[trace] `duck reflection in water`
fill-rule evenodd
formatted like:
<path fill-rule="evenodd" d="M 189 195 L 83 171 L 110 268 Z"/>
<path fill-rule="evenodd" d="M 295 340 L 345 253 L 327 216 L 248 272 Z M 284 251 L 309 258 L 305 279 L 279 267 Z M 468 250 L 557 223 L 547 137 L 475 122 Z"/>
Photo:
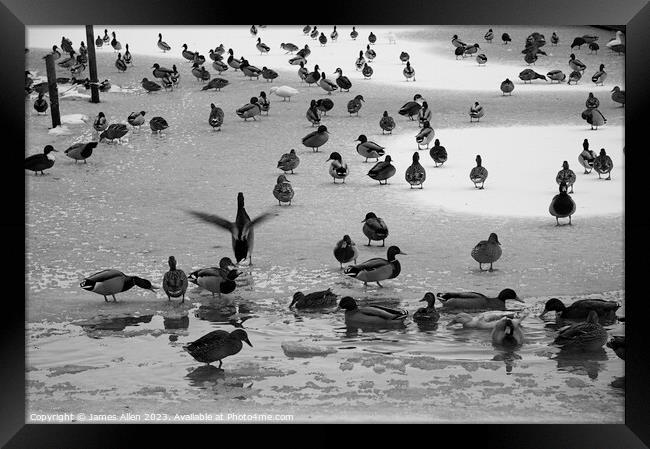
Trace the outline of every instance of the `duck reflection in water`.
<path fill-rule="evenodd" d="M 600 371 L 605 370 L 605 362 L 609 359 L 604 348 L 600 348 L 600 350 L 588 352 L 568 351 L 562 350 L 556 354 L 554 360 L 556 361 L 558 371 L 561 371 L 579 375 L 586 375 L 592 380 L 596 380 Z"/>
<path fill-rule="evenodd" d="M 189 320 L 189 316 L 185 314 L 185 315 L 178 317 L 163 317 L 164 324 L 164 328 L 168 330 L 177 329 L 188 329 L 190 321 Z"/>
<path fill-rule="evenodd" d="M 114 316 L 100 315 L 88 320 L 77 322 L 75 324 L 79 325 L 86 331 L 108 330 L 113 331 L 122 331 L 128 326 L 136 326 L 141 323 L 150 323 L 153 315 L 133 316 Z"/>
<path fill-rule="evenodd" d="M 192 370 L 185 376 L 189 381 L 190 385 L 194 387 L 205 388 L 209 386 L 209 384 L 216 384 L 218 380 L 225 379 L 225 371 L 221 368 L 211 365 L 202 365 Z"/>
<path fill-rule="evenodd" d="M 219 305 L 201 305 L 198 310 L 195 311 L 195 316 L 196 318 L 214 323 L 225 324 L 230 324 L 238 328 L 243 328 L 242 324 L 251 316 L 243 316 L 239 313 L 248 313 L 249 309 L 243 305 L 238 308 L 235 304 L 223 304 Z"/>
<path fill-rule="evenodd" d="M 515 360 L 522 360 L 522 356 L 515 352 L 511 350 L 499 350 L 494 356 L 492 360 L 497 361 L 503 361 L 505 365 L 506 370 L 506 374 L 511 374 L 512 370 L 516 363 Z"/>

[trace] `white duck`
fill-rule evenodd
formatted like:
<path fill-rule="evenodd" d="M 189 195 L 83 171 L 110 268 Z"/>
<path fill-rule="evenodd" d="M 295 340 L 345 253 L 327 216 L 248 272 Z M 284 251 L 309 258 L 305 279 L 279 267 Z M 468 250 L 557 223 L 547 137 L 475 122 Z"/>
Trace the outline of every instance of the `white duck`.
<path fill-rule="evenodd" d="M 450 326 L 456 324 L 462 324 L 463 328 L 480 329 L 493 329 L 499 320 L 504 317 L 515 318 L 515 312 L 490 311 L 488 312 L 484 312 L 473 316 L 465 312 L 461 312 L 455 315 L 446 326 Z"/>
<path fill-rule="evenodd" d="M 271 93 L 283 98 L 283 101 L 286 101 L 287 97 L 290 100 L 291 97 L 299 93 L 300 92 L 296 89 L 289 86 L 284 85 L 284 86 L 277 87 L 275 86 L 270 89 L 270 93 Z"/>

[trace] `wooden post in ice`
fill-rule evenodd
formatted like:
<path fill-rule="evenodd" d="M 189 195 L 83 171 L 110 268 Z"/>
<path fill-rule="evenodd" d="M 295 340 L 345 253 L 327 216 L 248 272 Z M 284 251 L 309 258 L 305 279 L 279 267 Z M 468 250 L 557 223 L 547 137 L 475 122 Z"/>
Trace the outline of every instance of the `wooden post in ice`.
<path fill-rule="evenodd" d="M 58 93 L 56 75 L 56 71 L 52 54 L 48 54 L 45 58 L 46 62 L 46 67 L 49 96 L 51 108 L 52 127 L 54 128 L 61 125 L 59 108 Z"/>
<path fill-rule="evenodd" d="M 90 76 L 91 98 L 92 103 L 100 103 L 96 58 L 95 51 L 95 42 L 93 25 L 86 25 L 86 40 L 88 52 L 88 61 Z"/>

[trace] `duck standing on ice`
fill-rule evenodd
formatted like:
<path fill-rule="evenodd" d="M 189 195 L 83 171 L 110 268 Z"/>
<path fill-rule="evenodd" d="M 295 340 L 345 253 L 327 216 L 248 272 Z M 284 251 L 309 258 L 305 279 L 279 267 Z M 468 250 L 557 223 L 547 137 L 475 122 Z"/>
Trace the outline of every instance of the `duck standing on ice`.
<path fill-rule="evenodd" d="M 390 246 L 387 252 L 387 259 L 379 258 L 373 258 L 357 265 L 350 265 L 345 269 L 344 274 L 364 282 L 364 286 L 367 286 L 367 282 L 376 282 L 379 287 L 383 287 L 379 281 L 396 278 L 401 273 L 401 267 L 400 263 L 395 257 L 400 254 L 406 255 L 406 253 L 401 252 L 400 248 L 396 246 Z"/>
<path fill-rule="evenodd" d="M 554 196 L 549 207 L 549 213 L 556 218 L 556 226 L 560 226 L 559 222 L 559 218 L 569 218 L 568 224 L 572 226 L 571 217 L 576 211 L 576 203 L 567 192 L 567 185 L 565 182 L 561 182 L 559 188 L 559 194 Z"/>

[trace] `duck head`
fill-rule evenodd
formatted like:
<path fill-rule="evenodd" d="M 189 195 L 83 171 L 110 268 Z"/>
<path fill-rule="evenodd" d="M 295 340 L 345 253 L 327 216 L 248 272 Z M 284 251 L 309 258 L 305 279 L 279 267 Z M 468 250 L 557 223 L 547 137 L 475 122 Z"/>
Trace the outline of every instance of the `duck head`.
<path fill-rule="evenodd" d="M 498 237 L 496 233 L 491 233 L 488 239 L 488 242 L 495 243 L 499 245 L 500 245 L 500 243 L 498 239 Z"/>
<path fill-rule="evenodd" d="M 420 301 L 421 302 L 427 302 L 429 308 L 430 307 L 435 307 L 435 302 L 436 298 L 434 294 L 431 292 L 427 292 L 424 296 Z"/>
<path fill-rule="evenodd" d="M 250 102 L 252 104 L 254 104 L 258 103 L 258 98 L 256 97 L 251 97 Z"/>
<path fill-rule="evenodd" d="M 560 312 L 561 312 L 566 309 L 566 306 L 557 298 L 550 298 L 546 303 L 543 312 L 538 316 L 541 318 L 547 313 L 551 311 Z"/>
<path fill-rule="evenodd" d="M 571 53 L 573 54 L 570 54 L 570 60 L 574 60 L 575 58 L 575 54 Z"/>
<path fill-rule="evenodd" d="M 161 66 L 157 63 L 154 63 L 152 67 L 151 68 L 159 69 L 160 67 Z"/>
<path fill-rule="evenodd" d="M 353 297 L 347 296 L 341 299 L 338 306 L 336 310 L 337 312 L 342 309 L 343 309 L 347 311 L 352 311 L 358 309 L 358 306 L 356 302 Z"/>
<path fill-rule="evenodd" d="M 243 208 L 244 206 L 244 196 L 242 192 L 239 192 L 237 198 L 238 208 Z"/>
<path fill-rule="evenodd" d="M 320 125 L 317 130 L 318 133 L 328 132 L 327 127 L 324 125 Z"/>
<path fill-rule="evenodd" d="M 370 219 L 375 218 L 375 219 L 378 218 L 375 213 L 371 212 L 369 212 L 368 214 L 367 212 L 365 219 L 361 221 L 363 222 L 361 223 L 365 222 Z"/>
<path fill-rule="evenodd" d="M 588 150 L 589 146 L 589 144 L 588 139 L 585 138 L 583 142 L 583 148 L 584 150 Z"/>
<path fill-rule="evenodd" d="M 562 181 L 559 185 L 559 190 L 560 194 L 567 194 L 568 187 L 566 183 L 567 182 Z"/>
<path fill-rule="evenodd" d="M 367 141 L 367 137 L 364 135 L 359 135 L 359 136 L 355 141 L 355 142 L 358 141 L 362 143 L 368 142 Z M 387 112 L 386 111 L 384 112 L 385 116 L 387 116 Z"/>
<path fill-rule="evenodd" d="M 425 100 L 422 104 L 422 108 L 426 110 L 428 108 L 428 104 Z"/>
<path fill-rule="evenodd" d="M 388 112 L 386 111 L 383 112 L 383 117 L 388 117 Z M 358 138 L 357 140 L 359 140 Z"/>
<path fill-rule="evenodd" d="M 248 344 L 249 346 L 253 347 L 253 346 L 249 340 L 247 333 L 242 329 L 236 329 L 230 333 L 230 336 Z"/>
<path fill-rule="evenodd" d="M 564 161 L 562 166 L 563 170 L 568 170 L 569 168 L 569 166 L 568 161 Z"/>
<path fill-rule="evenodd" d="M 599 69 L 600 71 L 604 71 L 605 64 L 604 66 L 604 64 L 600 64 Z"/>
<path fill-rule="evenodd" d="M 482 163 L 482 159 L 480 155 L 477 155 L 475 161 L 476 159 L 477 166 L 480 167 Z"/>
<path fill-rule="evenodd" d="M 286 183 L 290 183 L 290 181 L 285 177 L 287 176 L 283 175 L 284 174 L 278 176 L 276 184 Z"/>
<path fill-rule="evenodd" d="M 346 234 L 346 235 L 343 236 L 343 240 L 347 246 L 354 246 L 354 244 L 351 240 L 350 236 Z"/>
<path fill-rule="evenodd" d="M 296 153 L 295 154 L 295 149 L 291 149 L 290 152 L 291 155 L 295 155 Z"/>
<path fill-rule="evenodd" d="M 362 49 L 359 53 L 359 57 L 362 58 L 363 57 L 363 53 Z"/>
<path fill-rule="evenodd" d="M 600 156 L 606 156 L 606 152 L 604 148 L 601 148 L 600 152 Z"/>
<path fill-rule="evenodd" d="M 430 123 L 428 120 L 423 123 L 423 128 L 430 128 L 431 126 L 430 127 Z"/>
<path fill-rule="evenodd" d="M 219 267 L 226 270 L 232 270 L 236 269 L 236 265 L 233 262 L 229 257 L 224 257 L 220 260 L 219 265 Z"/>
<path fill-rule="evenodd" d="M 154 287 L 150 281 L 136 276 L 131 277 L 133 280 L 135 285 L 143 289 L 148 290 L 155 292 L 156 287 Z"/>
<path fill-rule="evenodd" d="M 452 37 L 452 39 L 458 39 L 458 35 L 456 34 L 455 33 Z"/>
<path fill-rule="evenodd" d="M 434 144 L 435 147 L 440 146 L 440 144 L 439 139 L 435 139 Z"/>
<path fill-rule="evenodd" d="M 171 271 L 177 270 L 176 269 L 177 262 L 174 256 L 170 256 L 168 259 L 168 263 Z"/>
<path fill-rule="evenodd" d="M 365 102 L 365 101 L 362 95 L 357 95 L 354 99 L 357 101 L 361 101 Z"/>
<path fill-rule="evenodd" d="M 424 100 L 422 95 L 420 94 L 416 94 L 415 96 L 414 94 L 413 100 L 417 102 L 423 101 Z"/>
<path fill-rule="evenodd" d="M 314 109 L 317 105 L 317 104 L 316 100 L 312 99 L 310 103 L 310 109 Z"/>
<path fill-rule="evenodd" d="M 304 298 L 305 295 L 301 292 L 296 292 L 293 296 L 292 302 L 290 304 L 289 309 L 292 309 L 294 305 L 295 304 L 303 298 Z"/>
<path fill-rule="evenodd" d="M 321 73 L 321 77 L 324 81 L 326 78 L 326 76 L 325 72 L 323 72 Z"/>
<path fill-rule="evenodd" d="M 385 162 L 391 162 L 392 160 L 390 156 L 391 155 L 386 155 L 385 160 Z"/>
<path fill-rule="evenodd" d="M 159 40 L 162 40 L 162 35 L 163 34 L 159 33 Z"/>
<path fill-rule="evenodd" d="M 342 156 L 337 152 L 332 152 L 329 157 L 329 158 L 326 162 L 331 160 L 335 160 L 339 162 L 340 164 L 342 161 Z"/>
<path fill-rule="evenodd" d="M 498 298 L 504 301 L 510 299 L 515 300 L 519 302 L 525 303 L 523 300 L 518 297 L 515 291 L 509 288 L 506 288 L 499 293 Z"/>
<path fill-rule="evenodd" d="M 615 86 L 611 91 L 612 92 L 619 92 L 620 90 L 619 86 Z"/>
<path fill-rule="evenodd" d="M 342 70 L 341 68 L 337 68 L 333 74 L 337 74 L 337 73 L 342 75 Z"/>
<path fill-rule="evenodd" d="M 413 165 L 414 164 L 419 163 L 419 154 L 418 152 L 414 152 L 412 158 Z"/>
<path fill-rule="evenodd" d="M 56 151 L 52 145 L 46 145 L 44 148 L 43 152 L 46 156 L 47 155 L 52 152 L 58 152 L 57 149 Z"/>
<path fill-rule="evenodd" d="M 398 246 L 392 246 L 388 248 L 387 253 L 387 257 L 389 261 L 391 261 L 395 260 L 395 256 L 399 254 L 406 255 L 407 255 L 407 253 L 403 253 Z"/>
<path fill-rule="evenodd" d="M 261 91 L 259 96 L 262 98 L 266 99 L 266 93 L 263 91 Z"/>

